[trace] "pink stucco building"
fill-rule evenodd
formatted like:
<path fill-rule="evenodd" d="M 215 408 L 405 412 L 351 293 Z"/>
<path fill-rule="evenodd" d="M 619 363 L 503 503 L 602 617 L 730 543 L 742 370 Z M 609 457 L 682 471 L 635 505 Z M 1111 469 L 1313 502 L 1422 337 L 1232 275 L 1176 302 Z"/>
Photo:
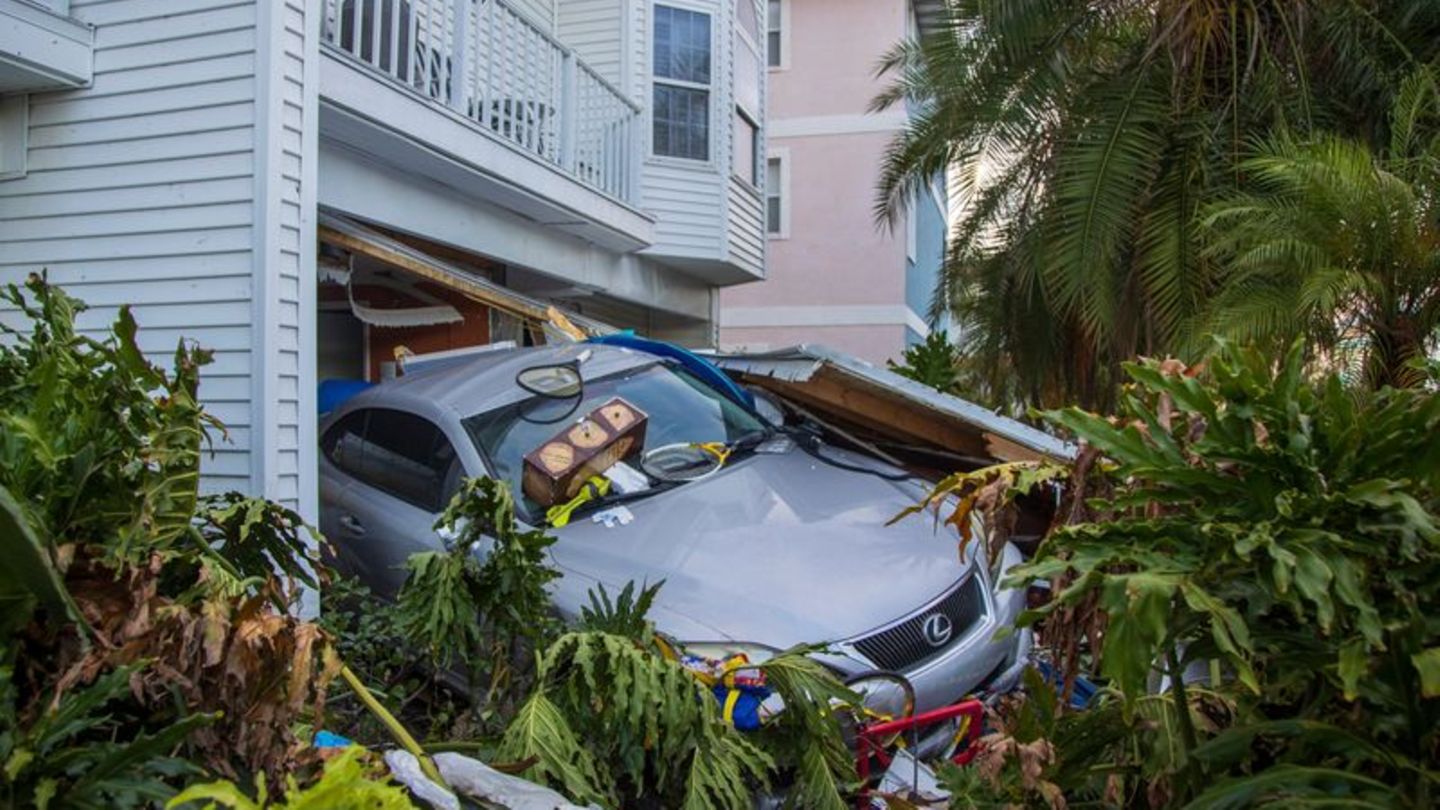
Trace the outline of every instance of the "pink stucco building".
<path fill-rule="evenodd" d="M 943 179 L 939 177 L 892 229 L 877 225 L 873 211 L 883 151 L 907 120 L 904 108 L 876 114 L 866 111 L 887 80 L 875 75 L 882 56 L 904 38 L 928 29 L 938 12 L 938 0 L 769 0 L 766 192 L 768 223 L 766 279 L 721 291 L 720 341 L 723 348 L 761 349 L 818 341 L 878 363 L 898 356 L 909 343 L 922 339 L 930 331 L 925 316 L 943 252 L 946 212 Z"/>

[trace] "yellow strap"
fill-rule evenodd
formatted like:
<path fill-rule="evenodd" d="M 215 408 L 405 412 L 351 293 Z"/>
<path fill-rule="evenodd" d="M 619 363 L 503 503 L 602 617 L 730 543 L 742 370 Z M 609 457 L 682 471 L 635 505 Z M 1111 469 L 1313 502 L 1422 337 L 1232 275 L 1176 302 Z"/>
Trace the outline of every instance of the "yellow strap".
<path fill-rule="evenodd" d="M 602 476 L 593 476 L 582 486 L 578 494 L 567 503 L 551 507 L 546 513 L 547 522 L 553 527 L 558 528 L 568 525 L 573 512 L 582 505 L 608 493 L 611 483 L 609 479 Z"/>
<path fill-rule="evenodd" d="M 723 466 L 732 450 L 723 442 L 708 442 L 692 445 L 695 447 L 711 454 L 717 458 L 718 465 Z"/>
<path fill-rule="evenodd" d="M 734 726 L 734 711 L 742 693 L 740 690 L 732 688 L 727 694 L 723 709 L 723 717 L 725 722 L 730 725 Z"/>

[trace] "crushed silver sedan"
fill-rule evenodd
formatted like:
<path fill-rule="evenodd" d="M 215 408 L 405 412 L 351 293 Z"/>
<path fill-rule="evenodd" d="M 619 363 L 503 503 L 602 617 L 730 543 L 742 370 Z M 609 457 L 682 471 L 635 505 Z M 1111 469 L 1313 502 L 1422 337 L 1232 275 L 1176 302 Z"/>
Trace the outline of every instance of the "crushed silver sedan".
<path fill-rule="evenodd" d="M 519 514 L 528 524 L 554 526 L 553 564 L 564 574 L 553 586 L 553 602 L 563 617 L 576 617 L 592 589 L 665 580 L 650 615 L 658 629 L 697 654 L 718 658 L 742 651 L 754 662 L 798 643 L 830 643 L 824 662 L 852 681 L 878 671 L 901 674 L 914 687 L 916 711 L 933 709 L 1016 679 L 1029 651 L 1028 632 L 1001 634 L 1023 608 L 1024 592 L 998 588 L 997 581 L 1021 556 L 1011 547 L 994 566 L 970 557 L 959 559 L 955 539 L 922 518 L 886 523 L 925 492 L 926 482 L 871 456 L 832 444 L 820 426 L 764 415 L 714 367 L 614 345 L 582 344 L 491 352 L 442 368 L 411 373 L 358 394 L 336 409 L 322 426 L 321 525 L 336 550 L 338 566 L 385 594 L 402 584 L 407 556 L 443 544 L 433 528 L 437 514 L 466 476 L 492 476 L 512 483 Z M 558 469 L 571 464 L 577 448 L 548 450 L 556 437 L 583 424 L 582 418 L 617 399 L 647 421 L 606 492 L 571 505 L 562 518 L 527 494 L 526 467 L 546 449 Z M 877 710 L 891 709 L 899 693 L 877 686 L 868 693 Z"/>

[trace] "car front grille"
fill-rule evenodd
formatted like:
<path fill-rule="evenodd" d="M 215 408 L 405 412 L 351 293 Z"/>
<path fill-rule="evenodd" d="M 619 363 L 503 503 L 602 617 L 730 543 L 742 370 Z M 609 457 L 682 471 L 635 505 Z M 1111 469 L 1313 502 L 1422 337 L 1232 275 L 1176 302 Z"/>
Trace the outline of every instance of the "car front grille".
<path fill-rule="evenodd" d="M 899 672 L 923 663 L 940 654 L 964 637 L 984 615 L 985 609 L 980 577 L 972 575 L 935 603 L 897 624 L 852 642 L 855 648 L 879 668 Z M 942 616 L 950 623 L 950 632 L 942 642 L 937 644 L 926 634 L 926 624 L 936 616 Z"/>

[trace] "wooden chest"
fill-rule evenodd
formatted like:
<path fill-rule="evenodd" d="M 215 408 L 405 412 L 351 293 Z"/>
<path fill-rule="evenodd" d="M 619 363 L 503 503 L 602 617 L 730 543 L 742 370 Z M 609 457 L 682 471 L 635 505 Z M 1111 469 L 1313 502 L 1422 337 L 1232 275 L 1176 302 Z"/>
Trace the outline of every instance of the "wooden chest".
<path fill-rule="evenodd" d="M 602 405 L 577 422 L 569 424 L 524 457 L 523 492 L 543 507 L 566 502 L 575 496 L 585 481 L 643 449 L 648 418 L 646 414 L 618 396 Z"/>

